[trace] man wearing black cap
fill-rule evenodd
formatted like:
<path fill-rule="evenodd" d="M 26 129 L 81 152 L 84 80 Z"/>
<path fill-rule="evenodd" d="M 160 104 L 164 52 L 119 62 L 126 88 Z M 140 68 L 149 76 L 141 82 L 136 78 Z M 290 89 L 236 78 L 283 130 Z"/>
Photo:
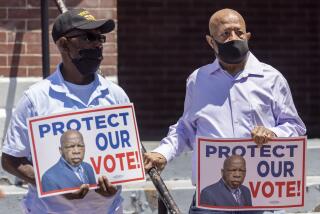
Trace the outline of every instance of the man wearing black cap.
<path fill-rule="evenodd" d="M 55 113 L 97 106 L 101 106 L 128 103 L 129 99 L 124 91 L 118 86 L 110 81 L 103 78 L 97 72 L 103 58 L 102 53 L 103 47 L 102 45 L 106 40 L 105 34 L 113 30 L 115 25 L 113 20 L 97 20 L 87 11 L 83 9 L 77 9 L 68 11 L 58 16 L 54 24 L 52 31 L 52 36 L 61 54 L 62 61 L 48 78 L 37 83 L 29 88 L 24 94 L 17 106 L 11 121 L 2 150 L 2 165 L 5 170 L 29 183 L 29 191 L 23 202 L 22 200 L 25 213 L 116 213 L 122 213 L 121 198 L 121 188 L 117 188 L 109 183 L 107 178 L 104 176 L 98 178 L 98 184 L 99 188 L 95 191 L 89 191 L 89 185 L 83 184 L 78 191 L 68 194 L 43 198 L 38 198 L 35 183 L 35 179 L 34 170 L 31 161 L 31 153 L 27 127 L 27 118 L 35 116 L 49 115 Z"/>

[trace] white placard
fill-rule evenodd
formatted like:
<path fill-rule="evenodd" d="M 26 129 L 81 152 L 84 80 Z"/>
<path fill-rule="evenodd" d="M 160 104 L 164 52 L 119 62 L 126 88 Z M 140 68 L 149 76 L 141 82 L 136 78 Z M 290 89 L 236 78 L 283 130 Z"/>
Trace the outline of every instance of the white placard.
<path fill-rule="evenodd" d="M 197 194 L 196 201 L 199 208 L 218 210 L 260 210 L 279 209 L 304 206 L 305 184 L 305 165 L 306 137 L 286 138 L 277 138 L 264 145 L 260 148 L 254 143 L 252 139 L 213 139 L 202 137 L 197 137 Z M 245 159 L 246 171 L 245 177 L 241 187 L 241 200 L 237 200 L 235 189 L 230 188 L 222 178 L 222 171 L 224 160 L 233 155 L 240 155 Z"/>
<path fill-rule="evenodd" d="M 59 150 L 60 144 L 60 138 L 63 133 L 70 129 L 79 131 L 83 136 L 85 147 L 85 155 L 83 161 L 86 165 L 85 168 L 91 168 L 94 172 L 94 176 L 96 181 L 100 175 L 106 175 L 109 181 L 113 184 L 119 184 L 137 181 L 145 181 L 145 176 L 140 142 L 133 104 L 116 105 L 105 107 L 91 108 L 66 112 L 50 115 L 28 118 L 28 129 L 34 167 L 38 192 L 39 197 L 43 197 L 71 192 L 79 189 L 80 185 L 74 184 L 70 186 L 59 185 L 56 190 L 44 191 L 44 184 L 41 183 L 42 178 L 46 171 L 55 166 L 61 161 L 61 154 Z M 65 177 L 59 178 L 60 182 L 71 182 Z M 90 189 L 97 188 L 97 184 L 90 183 Z M 71 172 L 70 177 L 73 176 Z"/>

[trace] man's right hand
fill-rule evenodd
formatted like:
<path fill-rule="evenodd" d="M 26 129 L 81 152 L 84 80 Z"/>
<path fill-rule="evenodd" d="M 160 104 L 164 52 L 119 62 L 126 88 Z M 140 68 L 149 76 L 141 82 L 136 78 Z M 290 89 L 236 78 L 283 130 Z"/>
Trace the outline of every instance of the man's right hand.
<path fill-rule="evenodd" d="M 80 189 L 74 192 L 70 193 L 63 194 L 64 197 L 69 200 L 78 199 L 83 199 L 88 192 L 89 190 L 89 184 L 82 184 L 80 187 Z"/>
<path fill-rule="evenodd" d="M 148 152 L 143 154 L 144 160 L 144 165 L 145 169 L 147 172 L 153 167 L 155 167 L 160 173 L 163 170 L 167 163 L 167 161 L 165 157 L 159 153 L 155 152 Z"/>
<path fill-rule="evenodd" d="M 36 185 L 35 178 L 34 170 L 31 162 L 25 157 L 16 157 L 2 152 L 1 161 L 3 169 L 21 179 L 33 185 Z"/>

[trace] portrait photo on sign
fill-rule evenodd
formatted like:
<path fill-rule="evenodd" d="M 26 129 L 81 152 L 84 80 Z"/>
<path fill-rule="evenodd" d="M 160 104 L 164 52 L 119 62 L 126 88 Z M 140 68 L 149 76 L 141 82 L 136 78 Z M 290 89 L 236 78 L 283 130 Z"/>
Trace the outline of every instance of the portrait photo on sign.
<path fill-rule="evenodd" d="M 196 201 L 197 207 L 206 209 L 217 210 L 272 210 L 304 206 L 305 172 L 305 159 L 306 137 L 288 138 L 278 138 L 272 139 L 270 143 L 258 147 L 252 139 L 213 139 L 202 137 L 197 137 L 197 172 Z"/>
<path fill-rule="evenodd" d="M 70 112 L 66 112 L 45 116 L 28 118 L 28 126 L 29 136 L 31 144 L 33 165 L 35 169 L 36 182 L 39 197 L 44 197 L 72 192 L 80 188 L 81 185 L 88 184 L 91 190 L 97 188 L 98 177 L 103 175 L 107 177 L 112 184 L 119 184 L 131 182 L 145 181 L 145 176 L 139 136 L 135 117 L 133 104 L 128 104 L 99 108 L 92 108 Z"/>
<path fill-rule="evenodd" d="M 62 134 L 60 138 L 60 144 L 59 151 L 61 156 L 58 161 L 43 174 L 41 179 L 42 191 L 47 192 L 72 188 L 76 188 L 84 184 L 94 185 L 97 184 L 94 171 L 91 165 L 84 161 L 85 153 L 85 145 L 82 134 L 78 130 L 69 129 Z"/>

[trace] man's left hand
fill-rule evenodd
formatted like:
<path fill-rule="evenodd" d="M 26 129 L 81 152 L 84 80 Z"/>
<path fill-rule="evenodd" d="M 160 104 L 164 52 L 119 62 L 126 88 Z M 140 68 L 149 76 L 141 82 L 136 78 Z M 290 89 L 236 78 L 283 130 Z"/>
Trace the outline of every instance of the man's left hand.
<path fill-rule="evenodd" d="M 257 126 L 252 130 L 251 134 L 254 141 L 258 146 L 259 147 L 260 147 L 264 144 L 268 143 L 271 139 L 276 137 L 276 134 L 270 130 L 262 126 Z"/>
<path fill-rule="evenodd" d="M 80 187 L 80 189 L 74 192 L 70 193 L 63 194 L 64 197 L 69 200 L 79 199 L 83 199 L 85 197 L 89 190 L 89 185 L 87 184 L 82 184 Z"/>
<path fill-rule="evenodd" d="M 117 187 L 116 186 L 111 184 L 108 180 L 106 176 L 100 176 L 98 179 L 98 186 L 99 188 L 95 190 L 96 192 L 105 197 L 109 197 L 115 195 L 117 191 Z"/>

